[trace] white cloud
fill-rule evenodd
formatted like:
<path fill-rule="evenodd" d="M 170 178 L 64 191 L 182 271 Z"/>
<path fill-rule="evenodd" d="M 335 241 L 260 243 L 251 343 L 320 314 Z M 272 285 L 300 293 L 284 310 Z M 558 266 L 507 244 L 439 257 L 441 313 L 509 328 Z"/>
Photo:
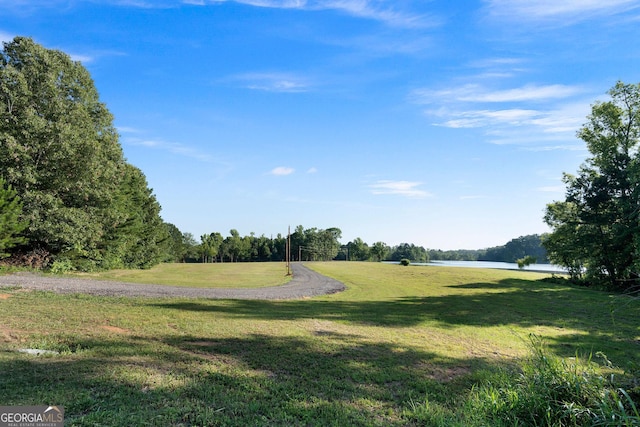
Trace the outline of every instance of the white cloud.
<path fill-rule="evenodd" d="M 381 180 L 369 185 L 372 194 L 379 195 L 399 195 L 411 198 L 424 198 L 432 195 L 426 191 L 415 188 L 423 184 L 419 182 Z"/>
<path fill-rule="evenodd" d="M 337 10 L 359 18 L 369 19 L 383 22 L 387 25 L 408 28 L 421 28 L 439 25 L 438 21 L 429 15 L 396 10 L 397 3 L 386 0 L 210 0 L 205 3 L 221 3 L 229 1 L 258 7 L 288 9 L 295 9 L 315 11 L 320 10 Z M 204 1 L 187 0 L 188 4 L 195 4 L 204 5 Z"/>
<path fill-rule="evenodd" d="M 455 113 L 457 118 L 448 120 L 440 125 L 452 128 L 467 128 L 484 127 L 494 125 L 503 125 L 518 126 L 527 123 L 532 123 L 535 117 L 540 117 L 541 113 L 534 110 L 510 109 L 506 110 L 486 110 L 464 111 Z"/>
<path fill-rule="evenodd" d="M 493 103 L 539 101 L 567 98 L 573 96 L 583 91 L 579 86 L 553 85 L 540 85 L 530 84 L 515 88 L 496 90 L 491 90 L 477 84 L 468 84 L 461 86 L 442 90 L 420 89 L 414 91 L 413 96 L 418 102 L 425 103 L 430 103 L 443 100 L 462 102 L 480 102 Z"/>
<path fill-rule="evenodd" d="M 288 167 L 284 167 L 280 166 L 282 167 L 277 167 L 271 170 L 270 173 L 271 175 L 280 176 L 284 176 L 289 175 L 295 172 L 295 169 Z"/>
<path fill-rule="evenodd" d="M 143 133 L 143 131 L 139 129 L 131 127 L 123 126 L 117 126 L 116 128 L 119 133 L 124 134 L 138 134 Z"/>
<path fill-rule="evenodd" d="M 70 56 L 73 61 L 78 61 L 85 64 L 93 61 L 94 59 L 92 56 L 79 54 L 75 54 L 71 53 Z"/>
<path fill-rule="evenodd" d="M 127 144 L 146 147 L 170 152 L 171 153 L 205 162 L 211 162 L 215 160 L 210 155 L 193 148 L 180 143 L 166 141 L 158 139 L 143 138 L 135 136 L 123 136 L 123 143 Z M 123 127 L 119 127 L 118 130 L 120 133 L 139 134 L 143 132 L 131 128 Z"/>
<path fill-rule="evenodd" d="M 529 21 L 548 20 L 553 19 L 562 20 L 566 23 L 598 16 L 618 14 L 640 7 L 638 0 L 555 0 L 485 0 L 488 10 L 491 15 L 517 21 L 524 20 Z"/>
<path fill-rule="evenodd" d="M 312 167 L 307 170 L 308 175 L 309 174 L 314 174 L 318 172 L 318 169 L 316 167 Z"/>
<path fill-rule="evenodd" d="M 579 151 L 586 152 L 587 149 L 584 143 L 578 143 L 574 144 L 547 145 L 528 147 L 525 148 L 526 151 L 540 152 L 545 151 L 558 151 L 556 150 L 565 151 Z"/>
<path fill-rule="evenodd" d="M 247 73 L 233 76 L 230 80 L 240 81 L 245 88 L 256 90 L 272 92 L 293 93 L 300 93 L 310 91 L 312 86 L 307 78 L 290 73 Z"/>
<path fill-rule="evenodd" d="M 442 89 L 421 88 L 414 91 L 411 96 L 415 103 L 435 106 L 424 111 L 425 115 L 434 119 L 433 125 L 457 129 L 482 129 L 486 141 L 495 144 L 515 144 L 538 150 L 576 150 L 575 133 L 582 125 L 589 110 L 590 100 L 576 98 L 587 90 L 580 86 L 553 84 L 546 85 L 526 84 L 510 88 L 491 89 L 475 82 Z"/>

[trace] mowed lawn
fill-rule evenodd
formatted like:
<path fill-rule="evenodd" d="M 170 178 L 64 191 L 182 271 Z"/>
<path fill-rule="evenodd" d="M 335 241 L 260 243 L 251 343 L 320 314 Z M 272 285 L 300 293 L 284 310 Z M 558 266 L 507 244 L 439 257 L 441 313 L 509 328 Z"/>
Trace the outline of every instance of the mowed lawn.
<path fill-rule="evenodd" d="M 575 287 L 542 282 L 543 274 L 511 271 L 389 265 L 374 263 L 308 263 L 313 269 L 347 283 L 348 291 L 318 298 L 286 301 L 124 298 L 66 295 L 9 288 L 0 289 L 0 401 L 2 405 L 54 404 L 64 406 L 67 425 L 151 425 L 160 426 L 231 425 L 358 426 L 429 425 L 429 412 L 455 414 L 474 385 L 485 382 L 498 368 L 513 367 L 527 354 L 530 333 L 544 338 L 548 352 L 566 357 L 603 351 L 617 368 L 616 375 L 640 365 L 640 304 L 637 299 Z M 60 351 L 59 355 L 33 357 L 16 350 L 31 347 Z M 237 269 L 248 268 L 241 264 L 232 264 Z M 281 280 L 280 269 L 272 277 Z"/>
<path fill-rule="evenodd" d="M 190 287 L 215 288 L 227 288 L 231 287 L 252 288 L 282 285 L 290 280 L 292 276 L 287 276 L 286 264 L 275 262 L 257 262 L 255 263 L 210 263 L 206 264 L 194 263 L 161 264 L 146 270 L 114 270 L 92 273 L 77 273 L 72 276 L 136 283 L 144 283 Z"/>

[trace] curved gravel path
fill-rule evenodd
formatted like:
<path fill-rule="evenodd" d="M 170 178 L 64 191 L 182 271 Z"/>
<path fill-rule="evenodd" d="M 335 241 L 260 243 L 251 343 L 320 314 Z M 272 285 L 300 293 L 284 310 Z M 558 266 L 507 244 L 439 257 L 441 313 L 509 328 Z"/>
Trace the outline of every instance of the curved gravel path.
<path fill-rule="evenodd" d="M 64 278 L 43 276 L 22 273 L 9 275 L 0 275 L 0 286 L 19 286 L 23 288 L 54 291 L 60 293 L 81 293 L 105 296 L 181 297 L 196 298 L 230 299 L 277 300 L 304 298 L 339 292 L 347 289 L 343 283 L 315 272 L 299 263 L 291 263 L 293 278 L 286 284 L 279 286 L 256 288 L 193 288 L 148 284 L 141 284 L 74 278 Z"/>

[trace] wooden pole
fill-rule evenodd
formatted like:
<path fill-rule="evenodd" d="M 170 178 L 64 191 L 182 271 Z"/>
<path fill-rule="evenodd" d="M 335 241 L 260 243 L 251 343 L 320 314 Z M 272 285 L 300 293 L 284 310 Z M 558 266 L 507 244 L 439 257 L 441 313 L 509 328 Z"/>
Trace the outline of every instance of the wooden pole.
<path fill-rule="evenodd" d="M 286 252 L 286 254 L 287 276 L 291 275 L 290 264 L 290 253 L 291 247 L 290 234 L 290 225 L 288 228 L 288 232 Z"/>

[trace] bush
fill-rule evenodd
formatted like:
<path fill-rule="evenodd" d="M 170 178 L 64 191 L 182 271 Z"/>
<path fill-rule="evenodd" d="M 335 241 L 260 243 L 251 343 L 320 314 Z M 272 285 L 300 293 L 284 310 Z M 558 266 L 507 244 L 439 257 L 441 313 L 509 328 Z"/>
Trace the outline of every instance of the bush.
<path fill-rule="evenodd" d="M 613 384 L 613 377 L 606 379 L 599 373 L 600 367 L 589 358 L 583 359 L 579 357 L 564 359 L 547 354 L 540 339 L 534 336 L 531 342 L 531 356 L 523 365 L 521 374 L 516 377 L 512 375 L 504 375 L 494 382 L 490 382 L 473 390 L 465 412 L 480 424 L 503 425 L 581 426 L 586 425 L 613 426 L 640 426 L 640 414 L 635 404 L 626 391 Z M 603 354 L 598 354 L 604 361 L 607 367 L 612 366 Z"/>
<path fill-rule="evenodd" d="M 405 258 L 404 258 L 400 260 L 400 264 L 404 266 L 406 266 L 410 265 L 410 260 Z"/>
<path fill-rule="evenodd" d="M 54 261 L 52 265 L 51 264 L 50 272 L 54 274 L 63 274 L 68 272 L 74 270 L 74 266 L 71 260 L 67 259 L 61 259 Z"/>

